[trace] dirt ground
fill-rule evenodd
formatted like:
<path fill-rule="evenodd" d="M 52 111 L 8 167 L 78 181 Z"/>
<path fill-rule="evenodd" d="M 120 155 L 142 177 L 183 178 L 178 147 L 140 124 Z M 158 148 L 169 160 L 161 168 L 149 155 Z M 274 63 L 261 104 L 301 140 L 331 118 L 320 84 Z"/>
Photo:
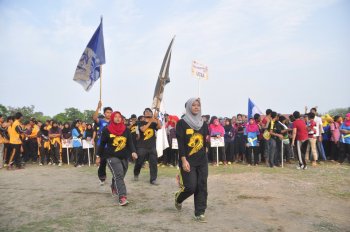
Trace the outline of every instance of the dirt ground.
<path fill-rule="evenodd" d="M 62 167 L 27 165 L 26 169 L 13 171 L 0 170 L 0 231 L 154 231 L 309 231 L 350 231 L 350 166 L 325 163 L 315 168 L 304 170 L 296 170 L 294 165 L 289 165 L 284 168 L 250 167 L 239 164 L 228 166 L 210 167 L 208 185 L 208 207 L 206 213 L 208 223 L 200 223 L 192 221 L 193 211 L 193 196 L 184 202 L 182 211 L 178 213 L 174 207 L 174 193 L 178 190 L 175 182 L 176 168 L 159 168 L 159 186 L 150 186 L 149 181 L 149 169 L 142 169 L 139 182 L 134 182 L 132 178 L 133 165 L 130 165 L 126 180 L 130 204 L 126 207 L 120 207 L 110 193 L 109 185 L 111 176 L 108 172 L 108 185 L 101 187 L 97 181 L 97 167 L 88 167 L 76 168 L 66 165 Z"/>

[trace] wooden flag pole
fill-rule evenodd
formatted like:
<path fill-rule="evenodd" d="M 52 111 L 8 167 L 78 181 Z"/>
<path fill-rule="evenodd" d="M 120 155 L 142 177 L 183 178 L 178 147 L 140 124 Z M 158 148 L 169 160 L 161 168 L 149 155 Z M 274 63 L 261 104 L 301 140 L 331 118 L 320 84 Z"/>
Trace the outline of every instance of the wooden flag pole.
<path fill-rule="evenodd" d="M 100 95 L 99 99 L 101 102 L 102 98 L 102 65 L 100 65 Z"/>

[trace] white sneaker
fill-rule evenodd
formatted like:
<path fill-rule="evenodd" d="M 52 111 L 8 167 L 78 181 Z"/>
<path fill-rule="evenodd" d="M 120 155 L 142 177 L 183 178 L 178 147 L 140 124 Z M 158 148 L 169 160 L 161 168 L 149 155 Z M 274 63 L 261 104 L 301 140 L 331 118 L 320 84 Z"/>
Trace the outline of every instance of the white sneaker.
<path fill-rule="evenodd" d="M 100 186 L 104 186 L 105 185 L 105 181 L 101 181 L 100 179 Z"/>
<path fill-rule="evenodd" d="M 51 161 L 50 163 L 49 161 L 48 165 L 52 165 Z"/>
<path fill-rule="evenodd" d="M 303 169 L 306 170 L 307 170 L 307 166 L 304 166 Z"/>
<path fill-rule="evenodd" d="M 40 166 L 44 165 L 40 162 L 39 165 Z"/>
<path fill-rule="evenodd" d="M 58 165 L 60 168 L 62 165 L 61 161 Z"/>
<path fill-rule="evenodd" d="M 304 165 L 299 165 L 301 166 L 297 166 L 297 168 L 298 170 L 303 169 L 304 169 Z"/>

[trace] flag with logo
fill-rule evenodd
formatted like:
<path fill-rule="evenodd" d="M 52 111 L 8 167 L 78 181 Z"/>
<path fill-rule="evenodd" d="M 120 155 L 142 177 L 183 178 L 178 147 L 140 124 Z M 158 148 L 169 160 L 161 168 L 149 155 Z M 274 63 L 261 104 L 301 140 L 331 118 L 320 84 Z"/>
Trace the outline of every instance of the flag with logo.
<path fill-rule="evenodd" d="M 104 45 L 103 30 L 102 17 L 100 24 L 93 35 L 83 53 L 80 59 L 75 72 L 73 80 L 81 84 L 86 91 L 89 91 L 95 82 L 100 78 L 102 65 L 105 64 L 105 54 Z"/>

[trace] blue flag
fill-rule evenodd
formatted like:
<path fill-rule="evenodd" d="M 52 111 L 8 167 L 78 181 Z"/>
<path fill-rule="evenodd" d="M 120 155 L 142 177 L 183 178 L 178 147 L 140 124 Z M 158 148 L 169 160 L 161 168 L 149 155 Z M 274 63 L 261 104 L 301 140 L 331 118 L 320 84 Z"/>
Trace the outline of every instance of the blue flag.
<path fill-rule="evenodd" d="M 248 98 L 248 119 L 252 118 L 255 116 L 253 115 L 257 113 L 261 115 L 262 113 L 260 109 L 252 102 L 250 98 Z"/>
<path fill-rule="evenodd" d="M 73 80 L 81 84 L 86 91 L 89 91 L 95 82 L 100 78 L 101 70 L 101 65 L 105 63 L 105 55 L 104 44 L 103 31 L 102 18 L 99 26 L 96 30 L 88 44 L 81 57 L 77 66 L 74 76 Z"/>

